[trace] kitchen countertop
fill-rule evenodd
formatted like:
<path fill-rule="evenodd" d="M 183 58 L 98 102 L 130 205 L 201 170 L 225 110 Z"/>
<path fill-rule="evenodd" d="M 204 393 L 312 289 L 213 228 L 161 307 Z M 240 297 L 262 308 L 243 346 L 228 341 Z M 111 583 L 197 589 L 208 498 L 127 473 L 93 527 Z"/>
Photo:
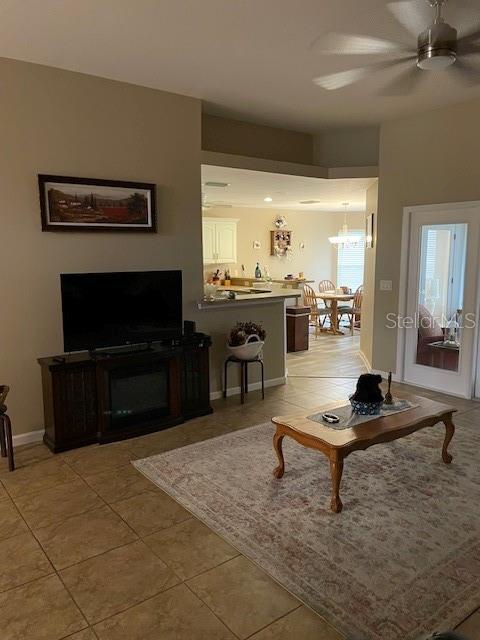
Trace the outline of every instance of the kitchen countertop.
<path fill-rule="evenodd" d="M 257 283 L 270 284 L 272 283 L 277 284 L 281 284 L 285 288 L 302 288 L 303 284 L 310 284 L 314 282 L 314 280 L 301 279 L 297 278 L 270 279 L 268 282 L 263 278 L 258 278 L 247 276 L 232 276 L 231 281 L 232 285 L 241 285 L 244 283 L 249 283 L 245 286 L 253 286 Z"/>
<path fill-rule="evenodd" d="M 197 302 L 198 309 L 205 310 L 222 309 L 235 306 L 253 306 L 259 304 L 272 303 L 287 299 L 292 299 L 292 301 L 298 302 L 298 298 L 304 293 L 300 290 L 273 289 L 269 290 L 264 293 L 242 293 L 234 299 L 218 298 L 211 302 L 203 300 Z M 218 289 L 232 289 L 236 291 L 249 291 L 249 287 L 232 286 Z"/>

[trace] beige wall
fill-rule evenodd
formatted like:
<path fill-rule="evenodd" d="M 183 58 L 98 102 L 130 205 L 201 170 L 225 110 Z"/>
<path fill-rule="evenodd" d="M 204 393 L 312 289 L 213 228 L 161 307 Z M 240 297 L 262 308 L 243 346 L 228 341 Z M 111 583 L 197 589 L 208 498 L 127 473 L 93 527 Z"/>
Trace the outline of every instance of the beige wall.
<path fill-rule="evenodd" d="M 374 316 L 375 273 L 375 258 L 376 230 L 378 210 L 378 181 L 367 190 L 365 217 L 373 213 L 374 215 L 374 227 L 373 231 L 374 247 L 365 249 L 364 282 L 364 292 L 362 304 L 361 335 L 360 338 L 360 349 L 370 365 L 372 364 L 373 356 Z"/>
<path fill-rule="evenodd" d="M 184 318 L 197 320 L 198 329 L 212 334 L 214 341 L 211 360 L 211 390 L 221 390 L 220 370 L 224 360 L 226 335 L 236 319 L 261 319 L 269 333 L 266 374 L 270 379 L 284 376 L 283 345 L 283 311 L 280 305 L 225 312 L 203 312 L 196 309 L 196 301 L 203 296 L 201 230 L 201 105 L 198 100 L 118 82 L 0 58 L 1 97 L 0 104 L 0 187 L 2 302 L 0 317 L 0 381 L 12 387 L 8 404 L 15 436 L 44 428 L 40 373 L 36 358 L 63 352 L 59 274 L 63 272 L 157 269 L 182 269 L 184 286 Z M 38 173 L 150 182 L 157 183 L 158 215 L 158 234 L 75 233 L 41 233 L 37 178 Z"/>
<path fill-rule="evenodd" d="M 479 124 L 480 102 L 476 101 L 430 112 L 382 125 L 380 139 L 379 209 L 378 221 L 375 276 L 377 292 L 375 296 L 374 323 L 373 366 L 380 370 L 387 371 L 396 367 L 396 331 L 386 328 L 386 313 L 398 311 L 402 216 L 404 206 L 475 200 L 480 200 L 480 128 Z M 378 291 L 379 279 L 393 279 L 393 289 L 392 293 Z"/>
<path fill-rule="evenodd" d="M 239 220 L 237 228 L 237 265 L 229 265 L 232 276 L 236 269 L 241 276 L 241 264 L 245 265 L 247 276 L 253 276 L 256 264 L 260 262 L 262 268 L 266 266 L 272 278 L 282 278 L 289 273 L 296 275 L 302 270 L 307 279 L 315 280 L 315 286 L 321 279 L 330 279 L 336 283 L 336 250 L 328 241 L 329 236 L 336 235 L 343 223 L 343 213 L 313 212 L 305 212 L 282 210 L 278 212 L 286 217 L 287 227 L 292 233 L 294 251 L 291 259 L 270 256 L 270 231 L 274 229 L 273 221 L 276 213 L 271 210 L 262 208 L 217 208 L 204 210 L 204 216 L 235 218 Z M 350 229 L 364 229 L 364 213 L 351 213 L 346 217 Z M 260 241 L 261 249 L 253 249 L 254 240 Z M 214 266 L 204 269 L 208 275 L 218 267 Z M 305 249 L 298 248 L 301 242 L 305 243 Z"/>
<path fill-rule="evenodd" d="M 202 118 L 202 150 L 282 161 L 306 164 L 313 164 L 313 137 L 308 134 L 248 123 L 204 114 Z"/>
<path fill-rule="evenodd" d="M 0 200 L 2 249 L 0 253 L 2 285 L 0 380 L 12 388 L 8 403 L 15 434 L 43 428 L 43 414 L 38 357 L 63 352 L 59 280 L 60 272 L 178 268 L 184 272 L 185 317 L 192 317 L 193 303 L 202 293 L 200 186 L 200 142 L 201 108 L 198 100 L 153 90 L 30 64 L 0 59 L 2 94 L 0 102 Z M 41 233 L 37 176 L 39 172 L 65 175 L 152 182 L 158 184 L 158 210 L 159 232 L 154 234 L 76 233 Z"/>
<path fill-rule="evenodd" d="M 379 161 L 379 127 L 358 127 L 356 128 L 334 129 L 320 133 L 314 137 L 314 163 L 321 166 L 334 167 L 377 166 Z"/>
<path fill-rule="evenodd" d="M 226 345 L 228 332 L 237 322 L 252 321 L 262 324 L 267 333 L 264 349 L 265 375 L 265 380 L 278 382 L 285 377 L 285 322 L 284 301 L 282 300 L 272 303 L 245 307 L 239 306 L 229 309 L 209 309 L 202 312 L 201 323 L 212 338 L 213 342 L 210 355 L 211 369 L 211 391 L 218 391 L 223 388 L 222 379 L 223 366 L 226 356 Z M 229 374 L 229 388 L 240 387 L 239 366 L 230 365 Z M 260 369 L 258 365 L 249 365 L 249 384 L 260 380 Z M 291 300 L 289 304 L 295 304 Z"/>

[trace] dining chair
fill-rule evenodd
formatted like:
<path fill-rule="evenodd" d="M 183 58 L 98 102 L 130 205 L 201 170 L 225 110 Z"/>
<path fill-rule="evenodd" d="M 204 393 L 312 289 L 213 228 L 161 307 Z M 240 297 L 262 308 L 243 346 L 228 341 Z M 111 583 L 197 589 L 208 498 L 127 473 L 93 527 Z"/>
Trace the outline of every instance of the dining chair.
<path fill-rule="evenodd" d="M 319 282 L 318 289 L 320 293 L 331 292 L 336 290 L 334 283 L 327 279 L 326 279 Z"/>
<path fill-rule="evenodd" d="M 353 336 L 355 325 L 357 325 L 360 329 L 361 323 L 361 310 L 363 298 L 363 285 L 360 285 L 355 292 L 351 308 L 344 312 L 349 316 L 350 322 L 350 327 L 351 333 Z"/>
<path fill-rule="evenodd" d="M 315 338 L 323 325 L 326 317 L 330 315 L 331 311 L 329 307 L 319 307 L 317 297 L 314 290 L 309 285 L 305 284 L 303 288 L 304 298 L 304 304 L 310 308 L 309 324 L 315 326 Z"/>
<path fill-rule="evenodd" d="M 348 318 L 348 314 L 351 309 L 353 305 L 353 298 L 352 300 L 352 304 L 347 303 L 343 302 L 337 306 L 338 316 L 338 324 L 340 324 L 345 314 Z M 352 291 L 350 287 L 346 286 L 340 286 L 340 287 L 345 295 L 351 295 Z"/>
<path fill-rule="evenodd" d="M 334 283 L 328 279 L 325 279 L 319 282 L 318 289 L 320 294 L 327 292 L 335 292 L 336 288 Z M 328 309 L 331 307 L 331 303 L 327 302 L 328 301 L 321 300 L 319 307 L 321 309 Z M 325 317 L 322 322 L 325 323 Z"/>

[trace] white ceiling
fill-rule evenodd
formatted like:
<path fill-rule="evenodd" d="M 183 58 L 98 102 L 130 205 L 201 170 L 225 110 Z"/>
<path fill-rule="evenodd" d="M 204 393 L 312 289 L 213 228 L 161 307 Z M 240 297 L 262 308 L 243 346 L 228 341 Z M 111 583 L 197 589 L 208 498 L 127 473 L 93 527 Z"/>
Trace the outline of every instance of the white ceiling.
<path fill-rule="evenodd" d="M 430 72 L 421 89 L 414 96 L 386 97 L 378 95 L 378 89 L 395 75 L 386 69 L 349 88 L 329 92 L 313 84 L 312 78 L 380 59 L 376 56 L 326 56 L 310 45 L 319 35 L 334 32 L 354 33 L 401 40 L 413 45 L 414 37 L 398 24 L 387 10 L 384 0 L 206 0 L 0 0 L 0 56 L 15 58 L 162 89 L 202 98 L 209 113 L 312 132 L 329 127 L 363 125 L 480 96 L 479 88 L 465 88 L 447 73 L 438 80 L 438 75 Z M 451 22 L 460 27 L 480 13 L 479 0 L 449 0 L 448 13 Z M 426 0 L 417 0 L 423 8 Z"/>
<path fill-rule="evenodd" d="M 326 179 L 303 177 L 205 165 L 202 165 L 202 191 L 205 204 L 211 207 L 231 206 L 280 210 L 286 209 L 300 211 L 331 212 L 342 212 L 346 210 L 342 203 L 349 202 L 347 210 L 353 212 L 365 211 L 366 190 L 377 178 L 359 179 Z M 228 183 L 228 187 L 213 187 L 204 185 L 208 181 Z M 305 200 L 316 200 L 321 202 L 314 204 L 299 204 Z M 274 200 L 269 203 L 264 202 L 264 198 L 269 196 Z M 206 215 L 212 209 L 208 208 L 204 211 Z"/>

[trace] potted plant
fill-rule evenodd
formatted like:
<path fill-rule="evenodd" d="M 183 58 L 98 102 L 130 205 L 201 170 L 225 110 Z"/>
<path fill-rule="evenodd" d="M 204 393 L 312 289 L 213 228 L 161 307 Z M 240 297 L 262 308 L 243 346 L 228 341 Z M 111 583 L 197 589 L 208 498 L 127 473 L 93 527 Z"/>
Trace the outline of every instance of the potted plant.
<path fill-rule="evenodd" d="M 230 332 L 228 340 L 227 347 L 232 355 L 241 360 L 252 360 L 259 356 L 262 350 L 265 341 L 266 333 L 260 324 L 249 321 L 247 322 L 238 322 Z"/>

